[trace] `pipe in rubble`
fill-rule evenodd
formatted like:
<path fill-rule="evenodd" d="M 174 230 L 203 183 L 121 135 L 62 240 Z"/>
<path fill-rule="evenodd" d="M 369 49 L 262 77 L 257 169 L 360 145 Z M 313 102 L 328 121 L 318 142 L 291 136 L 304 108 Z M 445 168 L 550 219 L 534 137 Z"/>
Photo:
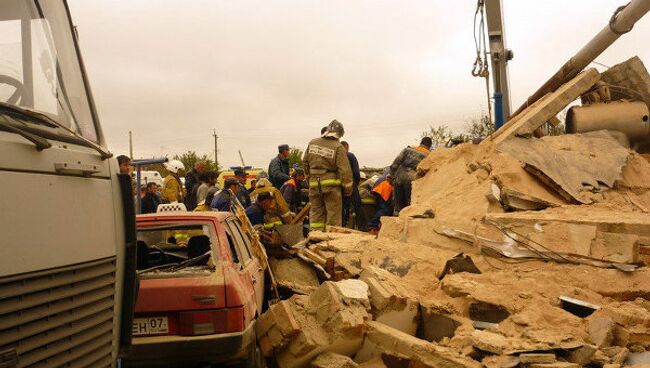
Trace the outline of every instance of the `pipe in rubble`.
<path fill-rule="evenodd" d="M 650 134 L 649 112 L 648 107 L 645 102 L 638 102 L 618 101 L 610 103 L 598 103 L 581 106 L 572 107 L 567 114 L 566 125 L 566 129 L 567 133 L 582 133 L 600 130 L 609 130 L 618 131 L 626 135 L 630 141 L 641 141 L 648 138 Z"/>
<path fill-rule="evenodd" d="M 565 83 L 573 78 L 593 61 L 622 35 L 632 30 L 634 24 L 646 14 L 650 9 L 650 0 L 632 0 L 630 3 L 617 9 L 606 26 L 574 56 L 570 59 L 545 83 L 532 95 L 525 102 L 517 111 L 512 114 L 511 118 L 522 112 L 525 108 L 541 98 L 546 94 L 555 90 Z"/>

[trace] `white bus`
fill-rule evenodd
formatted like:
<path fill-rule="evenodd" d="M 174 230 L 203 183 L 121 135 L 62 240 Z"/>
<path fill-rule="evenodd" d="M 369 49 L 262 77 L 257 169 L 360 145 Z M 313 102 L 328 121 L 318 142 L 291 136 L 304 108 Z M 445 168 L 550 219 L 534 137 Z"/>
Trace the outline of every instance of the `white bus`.
<path fill-rule="evenodd" d="M 0 357 L 0 367 L 112 367 L 130 345 L 131 322 L 136 289 L 135 268 L 135 235 L 131 179 L 129 175 L 119 175 L 117 161 L 107 149 L 93 101 L 67 4 L 64 0 L 0 0 Z"/>

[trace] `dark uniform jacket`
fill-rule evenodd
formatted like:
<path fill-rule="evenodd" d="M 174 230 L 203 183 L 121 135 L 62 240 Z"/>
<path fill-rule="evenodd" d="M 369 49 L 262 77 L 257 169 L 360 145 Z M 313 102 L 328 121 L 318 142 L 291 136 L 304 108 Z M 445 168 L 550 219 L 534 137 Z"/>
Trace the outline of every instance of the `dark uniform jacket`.
<path fill-rule="evenodd" d="M 269 179 L 275 188 L 280 189 L 285 182 L 291 178 L 289 175 L 289 159 L 282 159 L 279 154 L 270 162 L 268 170 Z"/>
<path fill-rule="evenodd" d="M 401 151 L 390 167 L 390 175 L 394 177 L 397 183 L 401 183 L 407 181 L 412 181 L 415 177 L 416 170 L 419 163 L 429 154 L 429 150 L 422 146 L 414 147 L 409 146 Z"/>

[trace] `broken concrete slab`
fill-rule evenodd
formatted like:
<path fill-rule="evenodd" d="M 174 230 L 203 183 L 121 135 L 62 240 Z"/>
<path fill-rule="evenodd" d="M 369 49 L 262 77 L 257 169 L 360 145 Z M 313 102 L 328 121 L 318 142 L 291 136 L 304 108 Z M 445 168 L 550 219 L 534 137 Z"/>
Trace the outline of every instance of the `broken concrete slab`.
<path fill-rule="evenodd" d="M 289 308 L 282 308 L 290 311 L 296 326 L 291 331 L 298 329 L 287 338 L 279 332 L 274 333 L 278 328 L 272 327 L 278 325 L 275 310 L 271 309 L 260 318 L 264 321 L 259 330 L 264 334 L 258 337 L 265 354 L 272 351 L 280 368 L 305 368 L 318 355 L 325 352 L 331 352 L 349 356 L 353 356 L 361 346 L 366 327 L 365 322 L 370 318 L 368 313 L 369 303 L 368 299 L 361 298 L 355 293 L 350 292 L 349 283 L 340 287 L 332 282 L 326 282 L 308 296 L 300 295 L 295 295 L 288 300 L 283 302 Z M 273 323 L 267 321 L 273 319 Z"/>
<path fill-rule="evenodd" d="M 556 362 L 556 357 L 554 353 L 525 353 L 519 355 L 519 359 L 522 364 L 547 363 L 552 363 Z"/>
<path fill-rule="evenodd" d="M 574 363 L 566 362 L 556 362 L 552 363 L 537 363 L 529 364 L 528 367 L 531 368 L 578 368 L 581 366 L 579 365 Z"/>
<path fill-rule="evenodd" d="M 290 303 L 286 301 L 282 301 L 271 306 L 267 312 L 260 317 L 256 324 L 256 334 L 263 354 L 268 357 L 272 356 L 274 350 L 285 346 L 293 336 L 298 333 L 299 327 L 293 314 L 293 310 Z"/>
<path fill-rule="evenodd" d="M 595 354 L 597 350 L 597 346 L 587 344 L 572 351 L 569 355 L 567 359 L 570 362 L 578 364 L 584 366 L 588 364 L 592 361 Z"/>
<path fill-rule="evenodd" d="M 374 320 L 385 324 L 389 326 L 411 335 L 415 335 L 418 326 L 419 302 L 408 295 L 403 289 L 387 280 L 393 277 L 388 271 L 375 267 L 370 266 L 362 272 L 361 279 L 367 283 L 370 291 L 370 302 L 372 309 L 372 313 Z"/>
<path fill-rule="evenodd" d="M 506 351 L 510 348 L 507 338 L 502 335 L 493 332 L 476 330 L 472 334 L 472 343 L 474 347 L 483 351 L 499 355 L 503 354 Z"/>
<path fill-rule="evenodd" d="M 611 319 L 607 317 L 602 317 L 596 316 L 589 319 L 588 326 L 588 330 L 591 342 L 600 348 L 610 346 L 614 338 L 614 333 L 615 323 Z"/>
<path fill-rule="evenodd" d="M 567 207 L 534 212 L 521 212 L 501 214 L 488 214 L 485 220 L 494 222 L 512 231 L 515 236 L 527 238 L 532 246 L 536 243 L 543 245 L 547 249 L 537 249 L 541 251 L 548 250 L 562 254 L 577 255 L 610 262 L 621 263 L 635 263 L 638 259 L 638 242 L 633 240 L 650 235 L 650 217 L 643 213 L 623 212 L 612 210 L 603 211 Z M 491 234 L 489 228 L 485 230 L 479 229 L 477 235 Z M 503 235 L 503 240 L 511 239 Z M 612 234 L 622 234 L 617 236 Z"/>
<path fill-rule="evenodd" d="M 609 88 L 612 100 L 631 99 L 638 99 L 639 96 L 650 107 L 650 76 L 645 66 L 638 56 L 634 56 L 626 61 L 613 66 L 601 74 L 602 81 L 613 86 Z M 631 95 L 630 90 L 636 92 Z"/>
<path fill-rule="evenodd" d="M 591 68 L 579 74 L 571 80 L 563 85 L 555 91 L 546 95 L 539 100 L 511 119 L 499 130 L 487 139 L 497 144 L 515 135 L 528 136 L 532 135 L 535 130 L 550 120 L 572 102 L 577 99 L 586 92 L 600 80 L 600 75 L 595 69 Z"/>
<path fill-rule="evenodd" d="M 566 200 L 575 203 L 592 203 L 593 192 L 599 192 L 613 188 L 616 181 L 620 179 L 623 166 L 626 164 L 630 151 L 619 144 L 606 130 L 588 133 L 545 137 L 538 139 L 515 138 L 504 142 L 498 146 L 498 151 L 508 153 L 525 164 L 525 169 L 556 191 Z"/>
<path fill-rule="evenodd" d="M 275 258 L 271 258 L 269 262 L 277 283 L 280 288 L 285 288 L 297 293 L 304 294 L 308 294 L 315 290 L 320 285 L 318 277 L 313 267 L 302 260 L 297 258 L 285 258 L 281 259 Z"/>
<path fill-rule="evenodd" d="M 363 357 L 357 356 L 356 361 L 361 358 L 365 361 L 384 355 L 394 356 L 398 358 L 407 359 L 413 367 L 446 368 L 464 368 L 481 367 L 480 363 L 468 358 L 459 355 L 451 350 L 412 336 L 378 322 L 371 321 L 367 323 L 368 329 L 366 336 L 366 340 L 374 351 L 365 351 Z"/>
<path fill-rule="evenodd" d="M 349 357 L 334 353 L 329 352 L 318 355 L 311 363 L 311 368 L 356 368 L 360 366 Z"/>

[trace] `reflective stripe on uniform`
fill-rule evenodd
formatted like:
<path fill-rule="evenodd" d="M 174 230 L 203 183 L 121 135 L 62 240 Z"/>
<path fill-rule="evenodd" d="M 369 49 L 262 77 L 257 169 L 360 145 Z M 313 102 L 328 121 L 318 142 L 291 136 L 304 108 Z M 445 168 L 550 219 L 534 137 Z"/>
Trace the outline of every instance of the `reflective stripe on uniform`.
<path fill-rule="evenodd" d="M 316 229 L 324 229 L 326 225 L 325 223 L 310 223 L 310 227 Z"/>
<path fill-rule="evenodd" d="M 283 224 L 282 221 L 273 221 L 275 222 L 264 223 L 264 228 L 267 229 L 271 229 L 275 226 L 277 225 L 281 225 Z"/>
<path fill-rule="evenodd" d="M 374 198 L 362 198 L 361 201 L 364 204 L 376 204 L 376 202 Z"/>
<path fill-rule="evenodd" d="M 341 180 L 339 179 L 326 179 L 320 181 L 320 185 L 323 186 L 340 186 L 341 184 Z M 310 185 L 311 188 L 315 188 L 318 187 L 318 181 L 310 181 L 309 185 Z"/>

